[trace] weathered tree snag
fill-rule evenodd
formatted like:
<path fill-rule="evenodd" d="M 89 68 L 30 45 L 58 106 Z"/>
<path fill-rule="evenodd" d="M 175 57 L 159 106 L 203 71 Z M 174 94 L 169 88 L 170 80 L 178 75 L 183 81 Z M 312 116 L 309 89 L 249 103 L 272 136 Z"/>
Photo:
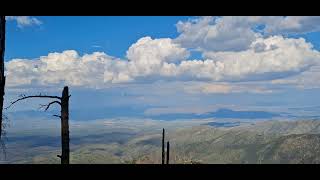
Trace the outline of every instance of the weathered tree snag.
<path fill-rule="evenodd" d="M 170 148 L 170 144 L 168 140 L 167 145 L 167 150 L 166 163 L 169 164 L 169 156 Z"/>
<path fill-rule="evenodd" d="M 10 104 L 6 109 L 10 108 L 11 106 L 20 101 L 25 99 L 34 98 L 44 98 L 55 99 L 55 100 L 45 105 L 41 105 L 40 107 L 45 107 L 45 110 L 48 110 L 51 105 L 54 104 L 59 104 L 61 108 L 61 114 L 59 115 L 54 115 L 52 116 L 59 117 L 61 121 L 61 145 L 62 153 L 61 155 L 57 155 L 61 160 L 61 164 L 69 164 L 70 160 L 70 154 L 69 141 L 70 143 L 69 134 L 69 99 L 71 95 L 69 95 L 69 93 L 68 86 L 65 86 L 62 92 L 62 97 L 56 96 L 39 95 L 33 96 L 27 96 L 23 95 L 18 99 L 10 103 Z"/>
<path fill-rule="evenodd" d="M 163 129 L 162 138 L 162 164 L 165 164 L 165 129 Z"/>
<path fill-rule="evenodd" d="M 4 61 L 5 43 L 5 29 L 6 29 L 5 25 L 6 23 L 5 16 L 0 16 L 0 72 L 1 70 L 0 75 L 0 140 L 2 136 L 3 117 L 3 105 L 5 90 L 5 83 L 4 66 Z"/>
<path fill-rule="evenodd" d="M 70 152 L 69 145 L 69 93 L 67 85 L 66 88 L 65 86 L 62 93 L 61 104 L 61 143 L 62 147 L 61 164 L 69 164 L 69 156 Z"/>

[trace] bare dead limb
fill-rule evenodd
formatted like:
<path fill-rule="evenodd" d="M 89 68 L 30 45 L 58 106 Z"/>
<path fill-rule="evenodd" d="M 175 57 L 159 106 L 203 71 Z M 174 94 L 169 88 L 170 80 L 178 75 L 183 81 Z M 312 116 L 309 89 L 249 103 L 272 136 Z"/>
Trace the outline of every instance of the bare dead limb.
<path fill-rule="evenodd" d="M 167 153 L 166 160 L 166 164 L 169 164 L 169 159 L 170 155 L 169 157 L 170 148 L 170 144 L 168 140 L 167 143 Z"/>
<path fill-rule="evenodd" d="M 30 96 L 20 95 L 22 96 L 22 97 L 10 103 L 10 105 L 5 108 L 7 110 L 8 109 L 15 104 L 20 101 L 31 98 L 48 98 L 61 100 L 61 97 L 55 96 L 38 95 Z"/>
<path fill-rule="evenodd" d="M 165 164 L 165 130 L 163 127 L 162 138 L 162 164 Z"/>
<path fill-rule="evenodd" d="M 57 115 L 52 115 L 55 117 L 57 117 L 61 119 L 61 116 Z"/>
<path fill-rule="evenodd" d="M 54 102 L 50 102 L 49 104 L 40 104 L 40 109 L 45 107 L 45 111 L 47 111 L 53 103 L 54 105 L 55 103 L 60 105 L 61 107 L 61 103 L 58 101 L 52 101 Z"/>

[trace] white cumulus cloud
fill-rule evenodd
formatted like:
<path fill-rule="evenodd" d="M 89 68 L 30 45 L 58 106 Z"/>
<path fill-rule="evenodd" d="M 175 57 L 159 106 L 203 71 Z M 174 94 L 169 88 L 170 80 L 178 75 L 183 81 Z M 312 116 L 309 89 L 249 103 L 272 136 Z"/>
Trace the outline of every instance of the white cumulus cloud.
<path fill-rule="evenodd" d="M 266 27 L 265 32 L 271 34 L 303 34 L 305 33 L 319 31 L 320 29 L 320 16 L 288 16 L 286 17 L 279 17 L 271 19 L 267 22 L 267 26 Z"/>
<path fill-rule="evenodd" d="M 68 50 L 61 53 L 51 53 L 47 56 L 43 56 L 36 60 L 16 59 L 7 62 L 6 66 L 7 80 L 8 86 L 14 86 L 34 84 L 35 85 L 48 85 L 52 84 L 63 83 L 72 85 L 77 86 L 99 86 L 103 81 L 103 74 L 105 70 L 104 66 L 108 64 L 108 62 L 113 61 L 113 58 L 103 53 L 97 52 L 90 54 L 79 56 L 77 52 L 72 50 Z"/>
<path fill-rule="evenodd" d="M 248 21 L 244 16 L 243 20 L 238 17 L 228 17 L 202 17 L 191 21 L 183 22 L 181 21 L 177 23 L 177 28 L 180 35 L 175 41 L 182 44 L 185 47 L 201 50 L 226 51 L 227 50 L 239 51 L 244 50 L 260 35 L 251 30 L 250 27 L 251 23 L 246 22 Z"/>
<path fill-rule="evenodd" d="M 190 20 L 185 22 L 179 21 L 176 26 L 180 35 L 174 40 L 186 47 L 203 51 L 240 51 L 248 49 L 251 43 L 262 36 L 279 35 L 298 34 L 316 31 L 320 30 L 320 16 L 286 16 L 288 17 L 280 16 L 225 16 L 221 17 L 202 17 Z"/>
<path fill-rule="evenodd" d="M 51 53 L 47 56 L 43 56 L 36 60 L 16 59 L 9 61 L 6 65 L 6 71 L 8 78 L 8 86 L 14 86 L 32 84 L 39 84 L 41 85 L 63 83 L 75 86 L 81 86 L 98 87 L 112 83 L 124 83 L 138 81 L 145 81 L 162 79 L 186 81 L 216 81 L 227 82 L 240 81 L 263 80 L 270 80 L 288 76 L 293 74 L 297 74 L 304 71 L 312 66 L 319 64 L 319 60 L 320 56 L 319 52 L 313 49 L 311 44 L 302 39 L 296 39 L 284 38 L 280 36 L 273 36 L 266 39 L 260 38 L 253 42 L 248 50 L 239 52 L 204 52 L 205 60 L 188 60 L 189 53 L 186 49 L 175 43 L 170 39 L 152 39 L 148 37 L 141 38 L 127 50 L 127 59 L 118 59 L 101 52 L 97 52 L 81 56 L 75 51 L 71 50 L 60 53 Z"/>

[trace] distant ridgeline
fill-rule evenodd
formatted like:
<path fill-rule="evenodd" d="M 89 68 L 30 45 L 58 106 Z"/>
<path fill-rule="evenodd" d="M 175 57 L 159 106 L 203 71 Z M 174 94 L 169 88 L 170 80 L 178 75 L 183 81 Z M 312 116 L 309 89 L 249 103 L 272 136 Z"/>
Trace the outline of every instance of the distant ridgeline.
<path fill-rule="evenodd" d="M 192 113 L 188 114 L 166 114 L 154 116 L 150 116 L 154 119 L 174 120 L 179 119 L 196 119 L 215 118 L 224 118 L 243 119 L 270 119 L 274 117 L 280 117 L 281 115 L 276 113 L 272 113 L 263 111 L 236 111 L 228 109 L 219 109 L 218 111 L 201 114 L 196 114 Z"/>
<path fill-rule="evenodd" d="M 207 125 L 215 127 L 232 127 L 239 126 L 240 124 L 240 122 L 210 122 L 205 125 Z"/>
<path fill-rule="evenodd" d="M 215 118 L 219 118 L 224 119 L 222 118 L 237 119 L 270 119 L 276 117 L 281 117 L 282 115 L 278 113 L 274 113 L 262 111 L 237 111 L 229 109 L 220 109 L 214 112 L 210 112 L 201 114 L 189 113 L 175 113 L 155 115 L 145 115 L 144 112 L 146 108 L 119 107 L 109 107 L 111 108 L 88 109 L 70 110 L 71 120 L 77 120 L 82 121 L 99 119 L 128 117 L 131 118 L 148 118 L 158 120 L 166 120 L 189 119 L 196 119 Z M 12 113 L 9 113 L 10 116 L 14 116 L 14 118 L 45 117 L 48 118 L 52 118 L 52 112 L 45 112 L 35 111 L 20 111 Z"/>

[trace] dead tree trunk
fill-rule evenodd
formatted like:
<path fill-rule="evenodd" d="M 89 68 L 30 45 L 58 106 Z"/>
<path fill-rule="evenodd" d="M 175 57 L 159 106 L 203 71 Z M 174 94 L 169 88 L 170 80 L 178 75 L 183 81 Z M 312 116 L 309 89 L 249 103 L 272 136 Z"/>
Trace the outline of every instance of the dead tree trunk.
<path fill-rule="evenodd" d="M 166 163 L 169 164 L 169 156 L 170 148 L 170 144 L 168 140 L 167 145 L 167 152 Z"/>
<path fill-rule="evenodd" d="M 5 83 L 4 66 L 4 62 L 5 44 L 5 32 L 6 26 L 5 28 L 6 23 L 5 16 L 0 16 L 0 72 L 1 70 L 0 75 L 0 140 L 2 136 L 3 117 L 3 105 L 5 90 Z"/>
<path fill-rule="evenodd" d="M 45 107 L 45 110 L 48 110 L 52 104 L 59 104 L 61 108 L 61 114 L 59 115 L 54 115 L 55 117 L 59 117 L 61 121 L 61 145 L 62 153 L 61 155 L 57 155 L 61 160 L 61 164 L 69 164 L 70 160 L 70 155 L 69 140 L 70 142 L 69 135 L 69 99 L 71 95 L 69 95 L 69 93 L 68 86 L 65 86 L 62 92 L 62 96 L 61 97 L 57 96 L 37 95 L 33 96 L 27 96 L 23 95 L 18 99 L 10 103 L 10 104 L 6 109 L 10 108 L 11 106 L 20 101 L 25 99 L 34 98 L 46 98 L 55 99 L 55 101 L 53 101 L 45 105 L 41 105 L 41 107 Z"/>
<path fill-rule="evenodd" d="M 162 164 L 165 164 L 165 129 L 163 129 L 162 136 Z"/>
<path fill-rule="evenodd" d="M 69 156 L 70 152 L 69 145 L 69 94 L 68 87 L 64 87 L 62 94 L 61 103 L 61 142 L 62 147 L 61 164 L 69 164 Z"/>

